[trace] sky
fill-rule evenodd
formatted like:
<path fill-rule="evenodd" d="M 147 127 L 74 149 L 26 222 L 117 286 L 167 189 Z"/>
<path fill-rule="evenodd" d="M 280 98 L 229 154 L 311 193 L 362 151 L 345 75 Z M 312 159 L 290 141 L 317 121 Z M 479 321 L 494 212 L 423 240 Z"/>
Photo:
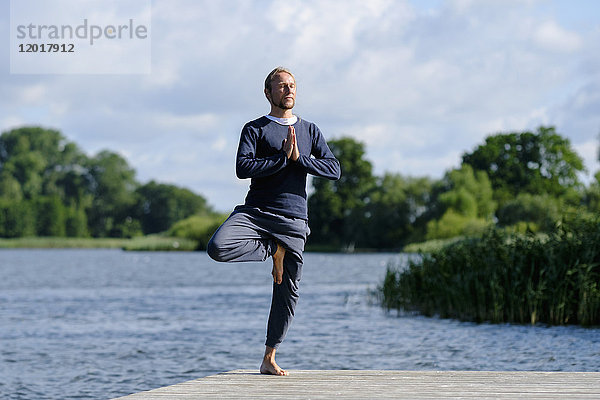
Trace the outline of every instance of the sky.
<path fill-rule="evenodd" d="M 600 129 L 600 2 L 589 0 L 336 0 L 279 1 L 275 0 L 155 0 L 151 2 L 151 73 L 133 74 L 10 74 L 10 1 L 0 0 L 0 91 L 0 133 L 29 124 L 59 130 L 90 156 L 106 148 L 121 154 L 137 172 L 137 179 L 143 183 L 153 180 L 185 187 L 204 196 L 215 209 L 224 212 L 243 202 L 250 181 L 235 178 L 235 155 L 242 125 L 270 111 L 262 91 L 266 74 L 279 64 L 293 70 L 298 84 L 295 114 L 318 125 L 327 140 L 349 136 L 363 142 L 376 175 L 388 173 L 441 178 L 446 171 L 460 166 L 462 153 L 471 151 L 491 134 L 537 129 L 540 125 L 555 125 L 559 133 L 569 139 L 588 169 L 581 177 L 587 183 L 600 168 L 597 160 Z"/>

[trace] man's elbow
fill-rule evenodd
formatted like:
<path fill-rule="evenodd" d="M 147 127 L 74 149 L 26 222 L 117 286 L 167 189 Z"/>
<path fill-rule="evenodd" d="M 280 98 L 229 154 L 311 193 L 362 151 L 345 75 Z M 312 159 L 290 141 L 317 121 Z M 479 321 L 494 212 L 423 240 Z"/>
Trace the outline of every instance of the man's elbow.
<path fill-rule="evenodd" d="M 238 165 L 236 165 L 236 175 L 238 179 L 245 179 L 250 178 L 248 170 L 242 166 Z"/>
<path fill-rule="evenodd" d="M 334 171 L 333 175 L 332 180 L 339 180 L 341 177 L 341 167 L 339 163 L 336 159 Z"/>

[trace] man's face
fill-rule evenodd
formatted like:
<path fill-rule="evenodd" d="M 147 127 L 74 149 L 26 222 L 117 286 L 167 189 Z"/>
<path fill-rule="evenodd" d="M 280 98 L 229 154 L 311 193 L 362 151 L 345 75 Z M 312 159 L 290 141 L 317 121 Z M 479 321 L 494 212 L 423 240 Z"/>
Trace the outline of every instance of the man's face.
<path fill-rule="evenodd" d="M 295 81 L 293 77 L 287 73 L 281 72 L 274 75 L 271 81 L 271 92 L 267 96 L 270 100 L 272 104 L 282 109 L 291 109 L 295 106 L 296 86 Z"/>

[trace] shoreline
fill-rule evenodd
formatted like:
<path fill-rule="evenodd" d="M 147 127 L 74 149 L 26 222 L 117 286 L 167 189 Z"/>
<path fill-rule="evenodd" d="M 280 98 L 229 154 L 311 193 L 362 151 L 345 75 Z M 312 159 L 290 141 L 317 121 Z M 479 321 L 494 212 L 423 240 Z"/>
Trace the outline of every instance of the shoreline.
<path fill-rule="evenodd" d="M 197 242 L 189 239 L 156 235 L 148 235 L 148 236 L 129 238 L 84 238 L 62 237 L 33 237 L 11 238 L 0 238 L 0 249 L 47 249 L 54 248 L 61 249 L 78 248 L 82 249 L 105 248 L 112 248 L 121 249 L 129 251 L 192 251 L 196 250 L 198 246 Z"/>
<path fill-rule="evenodd" d="M 89 248 L 114 248 L 132 251 L 204 251 L 199 248 L 197 241 L 187 238 L 175 237 L 159 235 L 148 235 L 144 236 L 131 238 L 90 238 L 67 237 L 44 237 L 40 236 L 32 237 L 8 238 L 0 238 L 0 249 L 11 249 L 78 248 L 84 249 Z M 388 249 L 357 248 L 350 251 L 331 246 L 315 245 L 306 245 L 305 252 L 324 253 L 347 254 L 388 253 L 390 252 L 397 253 L 403 252 L 402 248 Z"/>

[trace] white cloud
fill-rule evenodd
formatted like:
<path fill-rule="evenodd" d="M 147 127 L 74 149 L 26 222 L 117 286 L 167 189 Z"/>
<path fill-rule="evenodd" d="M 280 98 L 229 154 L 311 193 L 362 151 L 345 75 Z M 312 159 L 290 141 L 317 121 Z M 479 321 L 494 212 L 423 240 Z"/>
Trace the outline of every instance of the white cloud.
<path fill-rule="evenodd" d="M 8 131 L 8 130 L 16 128 L 25 124 L 25 122 L 22 118 L 15 116 L 6 116 L 1 119 L 0 120 L 0 124 L 1 132 Z"/>
<path fill-rule="evenodd" d="M 152 67 L 152 74 L 145 76 L 145 85 L 150 89 L 164 87 L 171 87 L 177 83 L 179 83 L 182 77 L 179 73 L 179 64 L 173 58 L 163 59 L 165 58 L 154 59 Z"/>
<path fill-rule="evenodd" d="M 561 27 L 554 21 L 545 21 L 534 31 L 534 39 L 537 44 L 546 49 L 561 52 L 572 52 L 580 49 L 582 45 L 582 41 L 580 37 L 577 33 L 569 31 Z"/>
<path fill-rule="evenodd" d="M 594 174 L 600 170 L 600 164 L 598 160 L 599 141 L 597 139 L 593 139 L 585 142 L 572 145 L 575 150 L 582 158 L 587 171 L 584 175 L 584 179 L 589 182 L 589 180 Z"/>
<path fill-rule="evenodd" d="M 153 122 L 162 129 L 173 130 L 180 130 L 196 132 L 205 132 L 215 127 L 219 119 L 217 115 L 210 113 L 206 113 L 191 115 L 176 115 L 169 113 L 153 114 Z"/>
<path fill-rule="evenodd" d="M 44 100 L 47 94 L 46 86 L 42 84 L 35 84 L 23 88 L 19 90 L 19 101 L 25 104 L 34 104 Z"/>
<path fill-rule="evenodd" d="M 211 149 L 221 152 L 225 150 L 226 149 L 228 145 L 228 141 L 224 138 L 220 137 L 212 142 L 211 147 Z"/>
<path fill-rule="evenodd" d="M 55 115 L 58 117 L 63 118 L 67 117 L 68 112 L 69 114 L 70 107 L 68 103 L 63 101 L 56 101 L 54 102 L 53 102 L 48 106 L 51 114 Z"/>
<path fill-rule="evenodd" d="M 261 90 L 264 77 L 275 65 L 286 65 L 296 73 L 299 88 L 296 110 L 303 118 L 316 122 L 328 139 L 349 135 L 363 141 L 376 171 L 441 177 L 446 169 L 459 166 L 461 153 L 468 151 L 493 132 L 533 129 L 540 124 L 553 124 L 576 145 L 576 150 L 585 152 L 600 130 L 600 74 L 600 28 L 587 30 L 566 21 L 551 6 L 555 1 L 461 0 L 429 3 L 422 11 L 416 1 L 312 0 L 291 2 L 239 0 L 228 1 L 155 0 L 152 9 L 152 74 L 144 76 L 0 75 L 0 89 L 8 95 L 0 99 L 0 130 L 27 123 L 57 128 L 90 153 L 105 147 L 125 153 L 141 180 L 155 179 L 183 185 L 206 195 L 220 210 L 242 201 L 249 182 L 235 179 L 233 163 L 241 125 L 269 110 Z M 600 14 L 597 9 L 572 3 L 573 15 Z M 0 32 L 7 23 L 7 16 L 0 16 Z"/>

